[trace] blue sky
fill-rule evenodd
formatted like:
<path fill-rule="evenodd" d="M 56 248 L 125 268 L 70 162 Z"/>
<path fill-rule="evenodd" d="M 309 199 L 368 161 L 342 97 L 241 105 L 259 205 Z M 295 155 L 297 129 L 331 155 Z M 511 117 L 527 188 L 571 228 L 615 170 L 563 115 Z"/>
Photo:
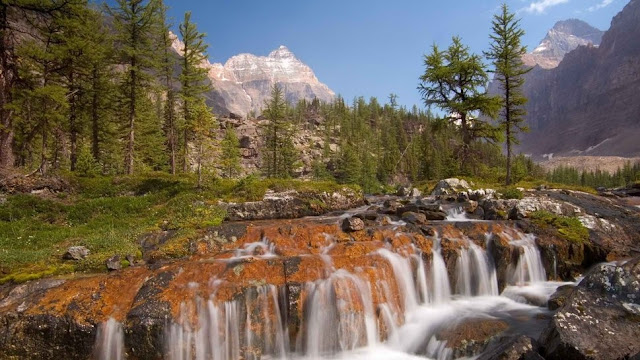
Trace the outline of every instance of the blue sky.
<path fill-rule="evenodd" d="M 416 88 L 419 75 L 423 72 L 422 57 L 434 42 L 442 46 L 448 45 L 452 35 L 459 35 L 476 53 L 487 49 L 491 17 L 502 2 L 497 0 L 453 0 L 445 1 L 423 0 L 369 0 L 365 1 L 339 0 L 165 0 L 170 9 L 169 14 L 177 25 L 182 19 L 185 11 L 191 10 L 193 19 L 201 31 L 207 33 L 210 61 L 223 63 L 231 56 L 245 52 L 264 55 L 281 45 L 286 45 L 299 58 L 313 68 L 318 78 L 349 101 L 355 96 L 374 97 L 385 103 L 390 92 L 397 93 L 400 105 L 422 104 Z M 517 11 L 526 34 L 524 41 L 530 50 L 534 48 L 556 21 L 571 18 L 579 18 L 603 30 L 608 29 L 612 19 L 630 0 L 505 0 L 512 10 Z"/>

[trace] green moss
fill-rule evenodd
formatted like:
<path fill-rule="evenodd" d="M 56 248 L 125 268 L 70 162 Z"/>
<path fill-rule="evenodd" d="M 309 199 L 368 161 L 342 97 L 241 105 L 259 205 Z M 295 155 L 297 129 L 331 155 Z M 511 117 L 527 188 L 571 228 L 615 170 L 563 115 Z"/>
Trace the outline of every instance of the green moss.
<path fill-rule="evenodd" d="M 497 191 L 502 195 L 503 199 L 522 199 L 523 197 L 523 193 L 517 188 L 513 187 L 509 187 L 507 188 L 503 188 Z"/>
<path fill-rule="evenodd" d="M 22 269 L 22 271 L 16 272 L 0 278 L 0 285 L 8 282 L 19 283 L 23 283 L 29 281 L 37 280 L 45 277 L 73 272 L 75 270 L 72 264 L 62 264 L 57 266 L 39 267 L 37 266 L 30 269 Z"/>
<path fill-rule="evenodd" d="M 219 200 L 232 201 L 261 200 L 267 190 L 281 191 L 294 190 L 309 194 L 309 206 L 327 207 L 320 201 L 314 201 L 313 194 L 347 190 L 361 194 L 359 187 L 340 185 L 332 181 L 312 182 L 298 180 L 264 179 L 253 176 L 238 180 L 216 179 L 206 181 L 201 189 L 196 189 L 195 177 L 191 175 L 174 176 L 162 173 L 149 173 L 132 176 L 103 177 L 77 177 L 66 175 L 68 182 L 72 185 L 73 191 L 52 199 L 44 199 L 35 195 L 9 195 L 5 204 L 0 207 L 0 280 L 16 282 L 77 271 L 88 272 L 105 271 L 105 261 L 115 254 L 135 254 L 136 258 L 143 258 L 138 240 L 141 235 L 160 230 L 178 230 L 178 234 L 159 249 L 156 255 L 162 257 L 181 257 L 189 254 L 189 244 L 199 238 L 203 229 L 220 225 L 225 217 L 224 211 L 217 205 Z M 86 246 L 90 251 L 90 256 L 78 262 L 69 262 L 61 259 L 68 246 Z M 47 267 L 34 265 L 47 263 Z"/>
<path fill-rule="evenodd" d="M 581 223 L 579 219 L 572 217 L 559 216 L 546 211 L 538 211 L 529 215 L 530 219 L 537 225 L 544 228 L 551 228 L 556 230 L 559 236 L 571 242 L 579 244 L 589 242 L 589 230 Z"/>

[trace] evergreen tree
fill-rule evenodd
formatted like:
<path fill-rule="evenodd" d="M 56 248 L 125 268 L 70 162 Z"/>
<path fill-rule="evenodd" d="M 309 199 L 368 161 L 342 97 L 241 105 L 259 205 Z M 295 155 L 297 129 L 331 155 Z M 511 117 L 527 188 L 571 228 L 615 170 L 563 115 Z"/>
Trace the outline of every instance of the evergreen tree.
<path fill-rule="evenodd" d="M 515 19 L 515 14 L 510 13 L 507 5 L 503 3 L 500 14 L 495 15 L 492 23 L 491 48 L 489 52 L 485 53 L 488 59 L 492 60 L 495 68 L 495 79 L 499 82 L 502 92 L 501 96 L 502 108 L 500 115 L 500 124 L 505 134 L 507 152 L 506 173 L 506 184 L 510 185 L 512 181 L 512 146 L 519 143 L 517 135 L 523 131 L 527 131 L 527 127 L 524 125 L 525 107 L 527 100 L 523 93 L 522 88 L 525 81 L 523 76 L 532 69 L 526 67 L 522 61 L 522 56 L 526 53 L 526 49 L 520 41 L 525 32 L 520 28 L 519 21 Z"/>
<path fill-rule="evenodd" d="M 263 169 L 267 177 L 274 178 L 283 178 L 292 176 L 297 156 L 297 152 L 293 143 L 293 130 L 288 118 L 287 119 L 288 108 L 283 96 L 282 89 L 277 84 L 273 86 L 271 93 L 271 100 L 265 104 L 266 108 L 264 114 L 268 120 L 267 124 L 263 129 L 263 133 L 266 151 L 263 155 Z"/>
<path fill-rule="evenodd" d="M 494 117 L 499 107 L 499 100 L 486 94 L 484 87 L 488 80 L 484 65 L 478 55 L 470 53 L 469 48 L 462 44 L 460 37 L 453 37 L 452 43 L 446 51 L 440 51 L 437 45 L 433 45 L 432 52 L 424 57 L 425 72 L 420 78 L 419 89 L 427 106 L 435 105 L 448 113 L 449 120 L 458 126 L 462 137 L 462 145 L 460 153 L 460 158 L 463 170 L 467 170 L 470 160 L 472 143 L 479 139 L 494 141 L 498 138 L 495 130 L 488 122 L 482 119 L 482 115 Z"/>
<path fill-rule="evenodd" d="M 212 130 L 215 124 L 215 118 L 210 109 L 202 98 L 197 103 L 193 104 L 193 119 L 190 130 L 193 134 L 196 159 L 197 187 L 200 189 L 202 185 L 202 174 L 204 159 L 204 154 L 209 152 L 210 148 L 210 140 L 212 137 Z"/>
<path fill-rule="evenodd" d="M 230 126 L 228 126 L 221 144 L 221 158 L 220 160 L 224 175 L 229 178 L 233 177 L 240 173 L 241 169 L 240 162 L 240 144 L 234 129 Z"/>
<path fill-rule="evenodd" d="M 158 6 L 157 0 L 116 0 L 117 7 L 109 9 L 109 13 L 113 17 L 118 36 L 119 51 L 118 56 L 118 61 L 126 66 L 123 76 L 121 87 L 121 97 L 124 116 L 127 122 L 125 161 L 125 170 L 127 174 L 132 174 L 134 170 L 136 140 L 135 136 L 136 126 L 136 120 L 140 115 L 142 102 L 150 80 L 149 70 L 156 67 L 156 59 L 152 40 L 155 17 Z"/>
<path fill-rule="evenodd" d="M 162 114 L 164 119 L 164 130 L 166 137 L 166 144 L 169 155 L 169 165 L 171 174 L 176 174 L 176 155 L 178 150 L 176 104 L 176 92 L 174 88 L 174 70 L 177 63 L 171 47 L 173 42 L 170 32 L 171 24 L 168 22 L 166 13 L 167 7 L 160 1 L 158 14 L 159 18 L 158 23 L 159 52 L 161 55 L 160 68 L 160 72 L 162 79 L 162 87 L 166 95 L 166 99 L 162 110 Z"/>
<path fill-rule="evenodd" d="M 194 107 L 201 102 L 205 92 L 210 91 L 210 85 L 206 82 L 207 78 L 207 69 L 201 66 L 203 62 L 207 59 L 206 53 L 208 46 L 204 41 L 205 34 L 198 32 L 196 25 L 191 20 L 191 13 L 187 12 L 184 17 L 184 21 L 180 26 L 180 32 L 184 46 L 182 50 L 182 57 L 180 81 L 182 87 L 180 94 L 182 100 L 184 121 L 183 126 L 183 171 L 188 172 L 189 156 L 189 148 L 188 143 L 191 137 L 191 131 L 195 117 Z"/>

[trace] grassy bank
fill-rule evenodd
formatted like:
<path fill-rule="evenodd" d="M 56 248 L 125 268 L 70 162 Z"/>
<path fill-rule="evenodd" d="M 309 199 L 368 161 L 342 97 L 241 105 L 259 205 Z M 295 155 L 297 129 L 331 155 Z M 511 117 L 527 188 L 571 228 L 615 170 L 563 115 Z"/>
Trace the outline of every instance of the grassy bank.
<path fill-rule="evenodd" d="M 295 180 L 261 179 L 250 177 L 239 180 L 214 180 L 206 183 L 202 189 L 195 189 L 195 178 L 183 175 L 173 176 L 161 173 L 152 173 L 143 175 L 119 177 L 92 177 L 88 178 L 67 176 L 65 180 L 70 184 L 69 191 L 58 193 L 7 195 L 5 203 L 0 206 L 0 284 L 10 281 L 22 282 L 46 276 L 82 271 L 87 272 L 104 271 L 106 260 L 116 254 L 124 258 L 127 254 L 140 259 L 142 255 L 138 239 L 143 234 L 160 230 L 178 230 L 175 239 L 168 242 L 162 252 L 166 257 L 186 255 L 189 240 L 198 236 L 201 230 L 222 223 L 225 213 L 218 205 L 219 200 L 236 202 L 260 200 L 268 190 L 280 191 L 293 190 L 304 192 L 330 192 L 338 190 L 344 186 L 331 182 L 306 182 Z M 90 251 L 90 255 L 82 261 L 64 261 L 62 257 L 69 246 L 86 246 Z"/>

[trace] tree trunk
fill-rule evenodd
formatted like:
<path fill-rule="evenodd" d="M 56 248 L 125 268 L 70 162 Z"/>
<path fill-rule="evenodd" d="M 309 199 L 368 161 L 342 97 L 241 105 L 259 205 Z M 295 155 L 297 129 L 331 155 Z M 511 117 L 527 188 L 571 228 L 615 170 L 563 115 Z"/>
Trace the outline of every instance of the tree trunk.
<path fill-rule="evenodd" d="M 100 129 L 99 125 L 98 102 L 98 72 L 97 65 L 94 65 L 92 73 L 92 85 L 93 89 L 91 111 L 92 142 L 92 153 L 95 161 L 100 162 L 100 150 L 99 137 Z"/>
<path fill-rule="evenodd" d="M 507 158 L 506 181 L 506 185 L 511 185 L 512 181 L 511 176 L 512 159 L 511 138 L 511 110 L 510 99 L 511 91 L 509 82 L 509 78 L 505 76 L 505 126 L 506 136 Z"/>
<path fill-rule="evenodd" d="M 184 139 L 183 154 L 183 172 L 187 173 L 188 171 L 189 160 L 188 139 L 188 105 L 186 99 L 185 101 L 184 107 L 185 115 L 185 125 L 183 135 Z"/>
<path fill-rule="evenodd" d="M 136 96 L 135 92 L 137 75 L 134 69 L 131 73 L 130 99 L 129 120 L 129 129 L 127 151 L 125 169 L 126 167 L 126 173 L 130 175 L 134 173 L 134 159 L 135 137 L 135 122 L 136 100 Z M 132 68 L 136 66 L 135 58 L 132 62 Z"/>
<path fill-rule="evenodd" d="M 70 171 L 76 171 L 77 155 L 77 137 L 78 133 L 77 124 L 77 98 L 75 94 L 72 94 L 70 100 L 70 112 L 69 116 L 70 148 Z M 75 81 L 73 72 L 71 72 L 70 77 L 70 90 L 74 92 L 75 85 L 74 81 Z"/>
<path fill-rule="evenodd" d="M 11 94 L 14 77 L 14 69 L 10 60 L 11 52 L 10 36 L 8 35 L 7 6 L 4 1 L 0 5 L 0 169 L 13 168 L 15 159 L 13 151 L 13 144 L 14 134 L 11 111 L 4 107 L 11 102 Z"/>
<path fill-rule="evenodd" d="M 170 164 L 171 174 L 174 175 L 176 174 L 176 141 L 175 128 L 174 121 L 175 123 L 174 104 L 174 96 L 172 90 L 168 87 L 170 86 L 169 81 L 167 81 L 168 85 L 167 104 L 167 108 L 168 134 L 168 142 L 170 154 Z"/>
<path fill-rule="evenodd" d="M 201 190 L 202 176 L 201 171 L 202 159 L 202 155 L 203 149 L 202 140 L 199 141 L 198 150 L 197 171 L 197 188 Z"/>

